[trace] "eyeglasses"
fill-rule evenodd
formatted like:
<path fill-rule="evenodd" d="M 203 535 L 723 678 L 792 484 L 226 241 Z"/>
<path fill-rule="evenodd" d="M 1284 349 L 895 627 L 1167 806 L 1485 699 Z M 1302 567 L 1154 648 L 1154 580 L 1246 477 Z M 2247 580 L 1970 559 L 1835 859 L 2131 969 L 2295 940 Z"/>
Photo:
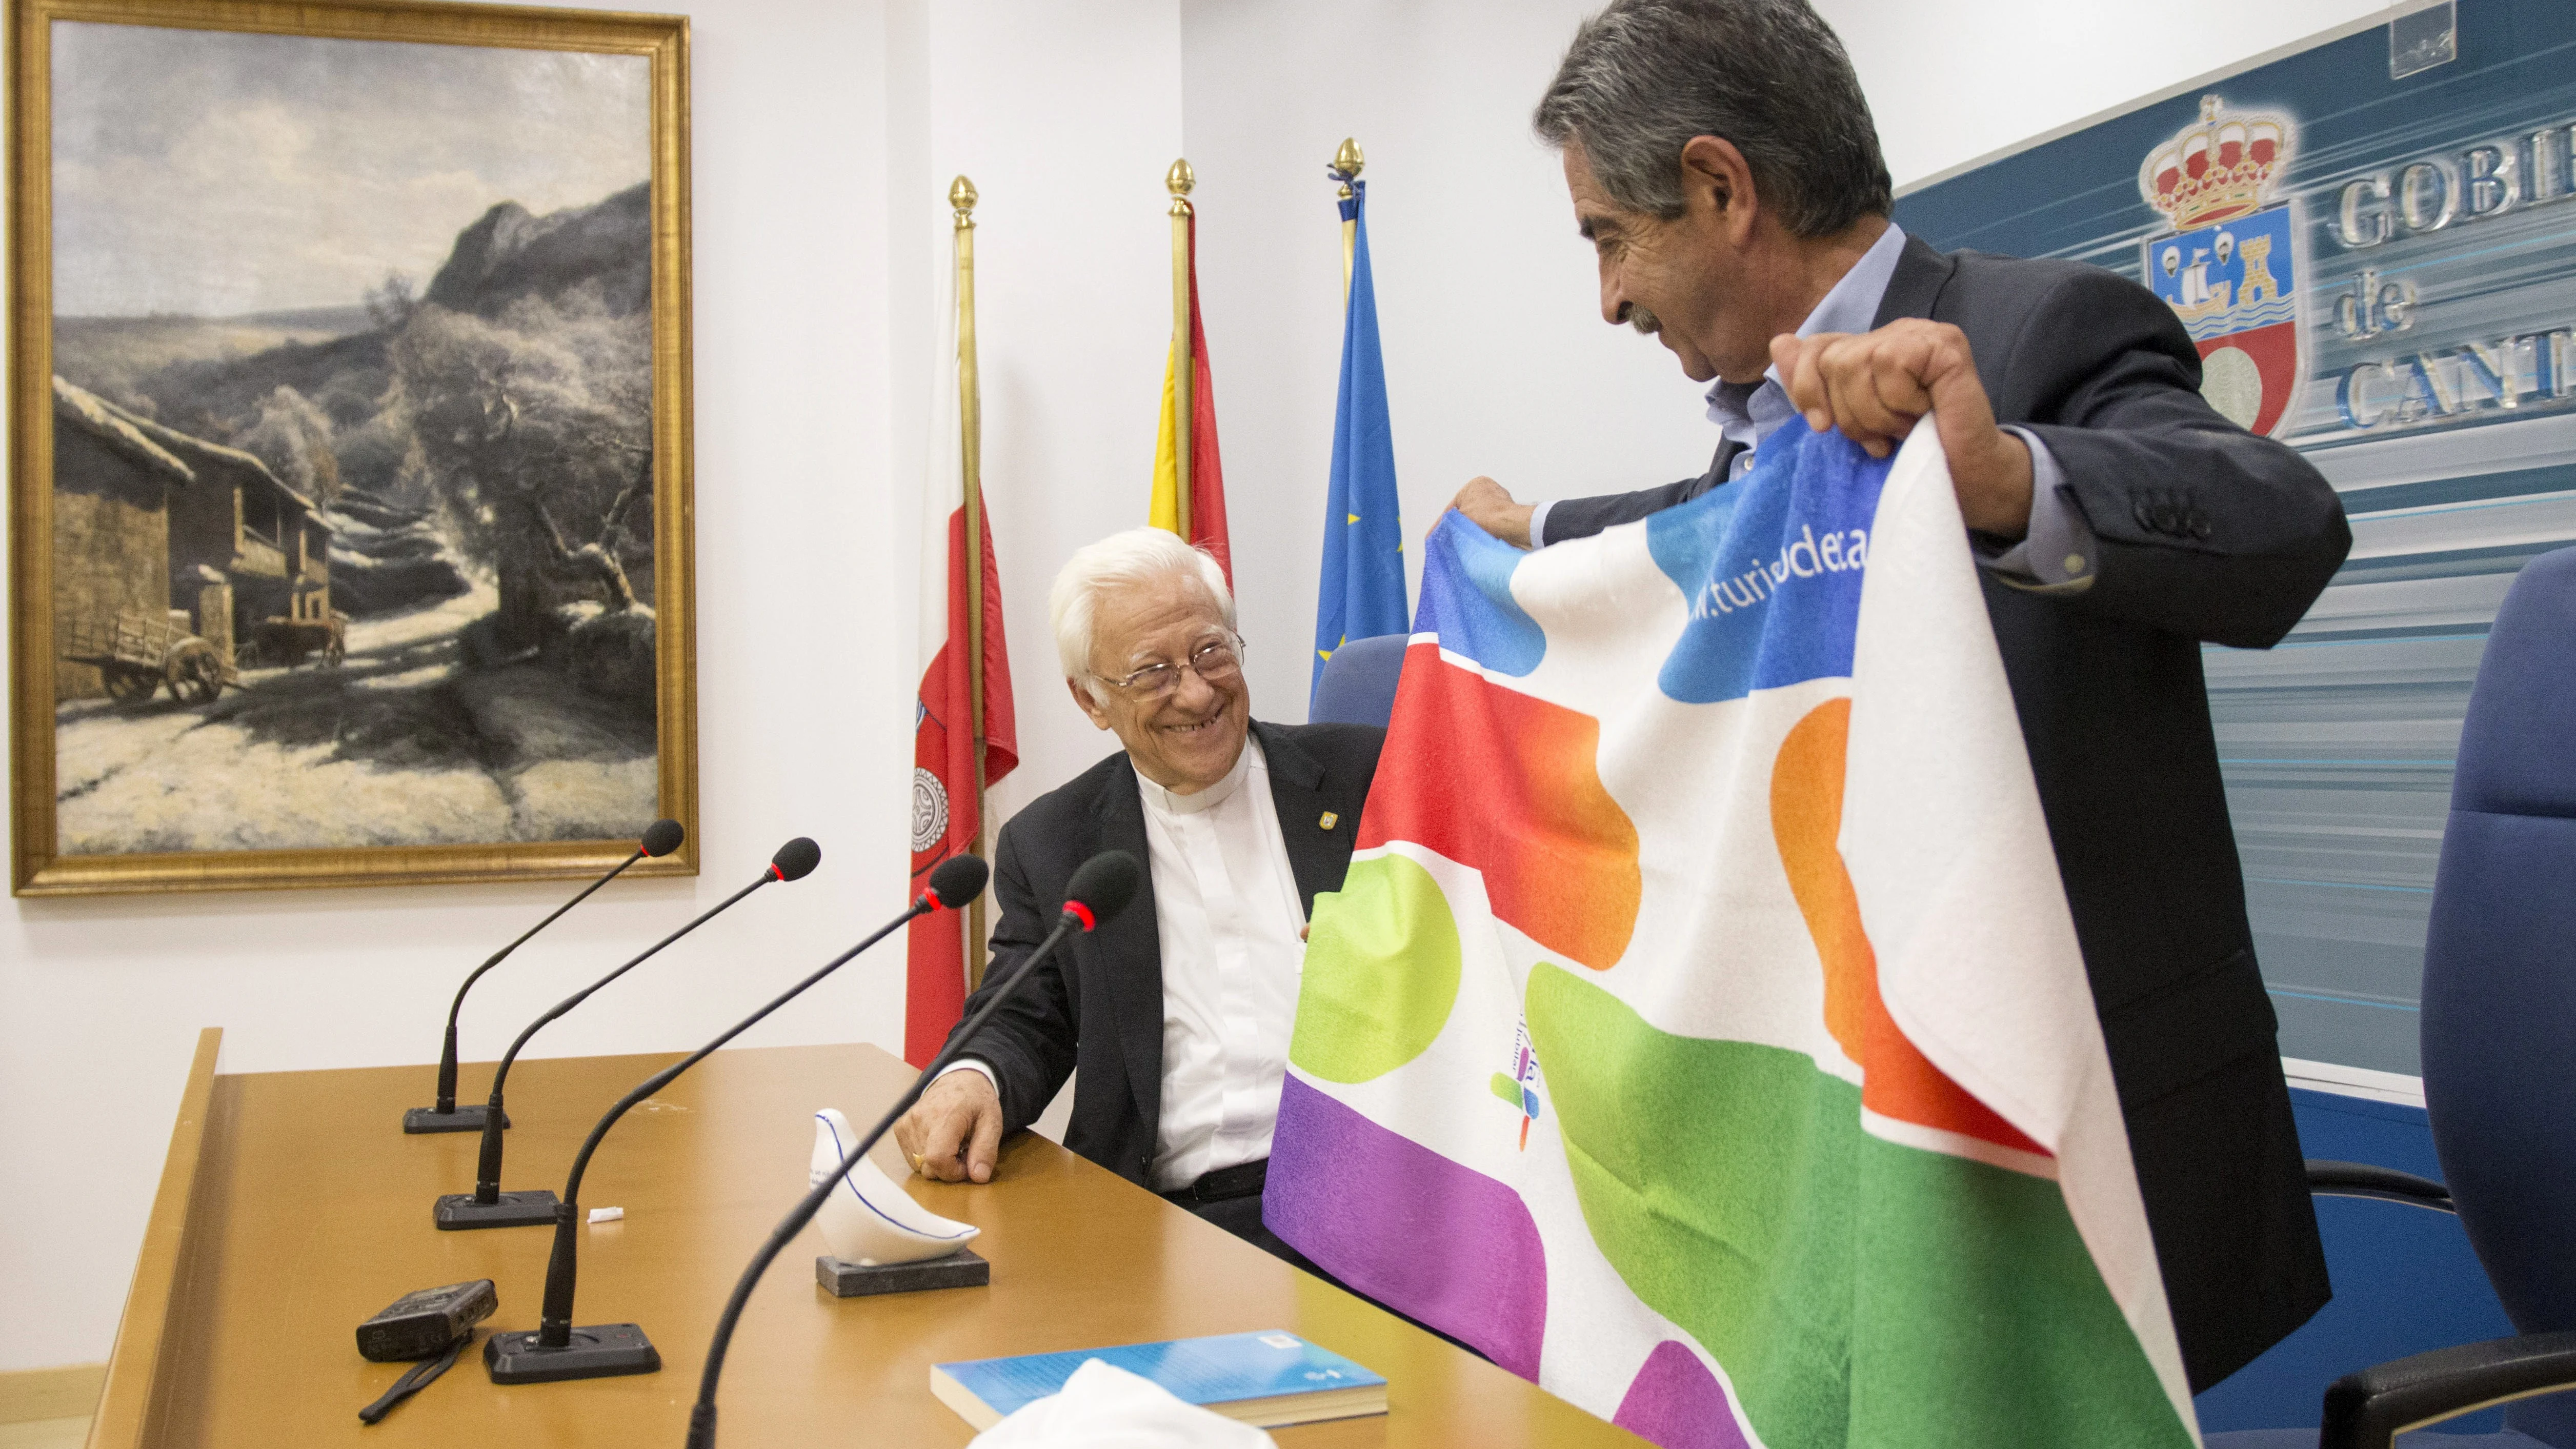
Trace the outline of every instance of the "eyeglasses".
<path fill-rule="evenodd" d="M 1148 702 L 1170 696 L 1179 686 L 1181 672 L 1185 667 L 1211 686 L 1222 686 L 1240 678 L 1243 640 L 1231 635 L 1202 643 L 1192 650 L 1185 664 L 1156 663 L 1119 678 L 1093 675 L 1133 701 Z"/>

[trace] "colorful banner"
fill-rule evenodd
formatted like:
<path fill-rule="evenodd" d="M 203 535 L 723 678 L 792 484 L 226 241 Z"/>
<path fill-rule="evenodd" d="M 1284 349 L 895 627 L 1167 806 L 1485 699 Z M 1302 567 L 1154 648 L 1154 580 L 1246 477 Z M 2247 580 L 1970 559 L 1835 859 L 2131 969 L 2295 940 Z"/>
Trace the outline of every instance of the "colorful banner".
<path fill-rule="evenodd" d="M 1268 1224 L 1332 1274 L 1586 1408 L 1665 1446 L 2189 1446 L 2194 1420 L 2089 988 L 1935 428 L 1922 425 L 1891 465 L 1796 426 L 1745 481 L 1641 522 L 1525 555 L 1449 513 L 1428 541 L 1423 596 L 1383 756 L 1343 890 L 1318 897 L 1264 1203 Z"/>

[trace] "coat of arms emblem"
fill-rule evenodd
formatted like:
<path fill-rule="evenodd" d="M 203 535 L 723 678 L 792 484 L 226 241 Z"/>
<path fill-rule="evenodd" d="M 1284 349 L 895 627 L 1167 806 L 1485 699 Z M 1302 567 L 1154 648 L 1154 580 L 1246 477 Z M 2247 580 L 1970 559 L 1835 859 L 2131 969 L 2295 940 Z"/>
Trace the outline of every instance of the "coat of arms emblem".
<path fill-rule="evenodd" d="M 2217 411 L 2256 434 L 2272 434 L 2289 413 L 2304 377 L 2299 320 L 2296 202 L 2266 205 L 2291 145 L 2291 125 L 2284 116 L 2224 113 L 2218 96 L 2203 96 L 2200 119 L 2149 156 L 2138 177 L 2141 194 L 2175 229 L 2141 243 L 2147 284 L 2181 319 L 2204 361 L 2203 394 Z"/>

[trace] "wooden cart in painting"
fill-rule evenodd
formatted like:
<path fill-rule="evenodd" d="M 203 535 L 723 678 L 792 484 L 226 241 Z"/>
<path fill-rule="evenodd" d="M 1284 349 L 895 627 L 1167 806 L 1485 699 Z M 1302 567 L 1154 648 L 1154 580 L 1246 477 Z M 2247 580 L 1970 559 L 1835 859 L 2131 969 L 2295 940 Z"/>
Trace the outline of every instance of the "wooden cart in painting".
<path fill-rule="evenodd" d="M 75 621 L 67 632 L 63 658 L 98 668 L 109 697 L 126 702 L 146 701 L 165 683 L 174 699 L 189 703 L 212 703 L 225 684 L 238 684 L 238 678 L 215 645 L 189 631 L 187 612 L 173 609 L 162 618 L 131 610 Z"/>

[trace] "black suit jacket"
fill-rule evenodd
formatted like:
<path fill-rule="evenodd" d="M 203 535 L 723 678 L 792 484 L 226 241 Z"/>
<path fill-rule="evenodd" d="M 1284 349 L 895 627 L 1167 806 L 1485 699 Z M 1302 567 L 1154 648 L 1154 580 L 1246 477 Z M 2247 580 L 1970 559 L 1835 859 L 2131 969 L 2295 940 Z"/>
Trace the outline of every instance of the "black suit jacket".
<path fill-rule="evenodd" d="M 2141 1189 L 2194 1389 L 2216 1382 L 2308 1318 L 2328 1297 L 2326 1273 L 2275 1043 L 2275 1019 L 2257 969 L 2201 670 L 2200 642 L 2267 648 L 2301 616 L 2345 557 L 2351 538 L 2337 495 L 2295 451 L 2232 426 L 2201 399 L 2199 355 L 2167 305 L 2110 272 L 2074 263 L 1937 251 L 1909 237 L 1875 324 L 1920 317 L 1961 327 L 1999 422 L 2025 426 L 2048 446 L 2100 548 L 2089 586 L 2022 590 L 1983 570 L 1983 591 L 2014 697 L 2121 1098 Z M 1726 444 L 1707 475 L 1648 491 L 1557 503 L 1546 520 L 1550 541 L 1580 536 L 1678 504 L 1724 482 L 1737 447 Z"/>
<path fill-rule="evenodd" d="M 1092 934 L 1071 936 L 974 1039 L 968 1052 L 993 1067 L 1008 1131 L 1018 1131 L 1040 1116 L 1077 1066 L 1080 1071 L 1064 1146 L 1130 1180 L 1144 1185 L 1154 1152 L 1159 1115 L 1164 1007 L 1159 935 L 1149 867 L 1145 884 L 1126 909 Z M 984 986 L 964 1006 L 970 1018 L 1004 975 L 1052 930 L 1073 870 L 1100 850 L 1121 849 L 1149 862 L 1145 820 L 1134 768 L 1123 750 L 1026 806 L 1004 826 L 997 845 L 994 890 L 1000 909 Z M 1255 722 L 1251 727 L 1265 753 L 1279 825 L 1303 906 L 1311 914 L 1315 894 L 1341 888 L 1384 734 L 1376 727 L 1338 724 L 1279 726 Z"/>

